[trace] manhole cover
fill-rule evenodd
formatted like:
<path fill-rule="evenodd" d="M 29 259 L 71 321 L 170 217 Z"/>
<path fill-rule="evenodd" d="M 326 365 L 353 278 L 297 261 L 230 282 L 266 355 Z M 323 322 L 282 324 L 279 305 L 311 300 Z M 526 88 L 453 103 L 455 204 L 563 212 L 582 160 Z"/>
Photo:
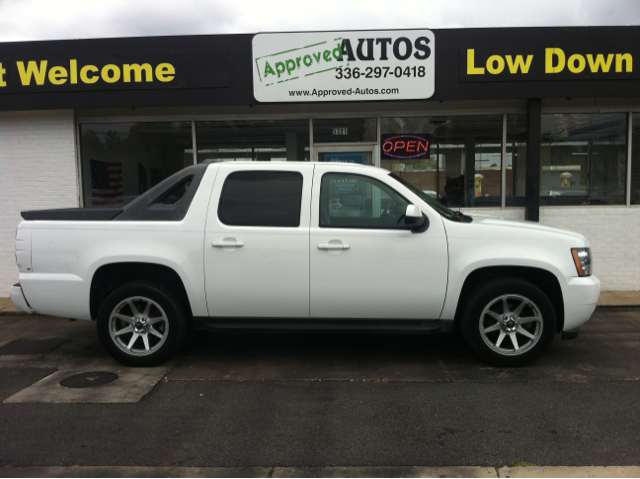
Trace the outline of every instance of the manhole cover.
<path fill-rule="evenodd" d="M 70 376 L 60 381 L 60 386 L 71 388 L 83 388 L 99 386 L 109 383 L 115 380 L 119 377 L 116 373 L 101 371 L 92 371 L 90 372 L 84 372 Z"/>

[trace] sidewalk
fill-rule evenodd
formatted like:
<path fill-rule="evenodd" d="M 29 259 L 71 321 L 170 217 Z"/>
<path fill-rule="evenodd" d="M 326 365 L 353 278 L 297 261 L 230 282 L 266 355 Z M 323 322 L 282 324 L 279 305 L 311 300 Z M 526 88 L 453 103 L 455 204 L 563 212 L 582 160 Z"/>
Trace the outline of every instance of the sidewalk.
<path fill-rule="evenodd" d="M 177 467 L 110 466 L 50 466 L 12 467 L 5 470 L 8 476 L 15 477 L 184 477 L 192 478 L 241 477 L 287 478 L 294 477 L 325 477 L 330 478 L 353 477 L 436 477 L 503 478 L 534 478 L 539 477 L 600 478 L 613 477 L 628 478 L 640 477 L 640 466 L 592 466 L 582 467 L 560 466 L 532 466 L 498 467 L 448 466 L 439 467 L 403 466 L 317 467 Z"/>
<path fill-rule="evenodd" d="M 640 307 L 640 291 L 602 291 L 598 307 Z M 0 316 L 5 315 L 23 315 L 27 314 L 18 310 L 13 304 L 10 298 L 3 297 L 5 298 L 0 298 Z"/>

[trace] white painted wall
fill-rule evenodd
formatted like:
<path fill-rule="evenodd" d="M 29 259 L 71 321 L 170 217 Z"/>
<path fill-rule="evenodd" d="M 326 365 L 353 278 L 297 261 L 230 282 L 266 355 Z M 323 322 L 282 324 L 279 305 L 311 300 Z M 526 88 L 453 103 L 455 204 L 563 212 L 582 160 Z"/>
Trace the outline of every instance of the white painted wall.
<path fill-rule="evenodd" d="M 601 279 L 603 291 L 640 291 L 640 206 L 602 206 L 540 207 L 540 223 L 579 232 L 588 238 L 592 248 L 594 273 Z M 510 220 L 524 220 L 524 208 L 491 209 L 475 208 L 462 211 L 473 214 L 483 214 Z"/>
<path fill-rule="evenodd" d="M 15 231 L 21 219 L 20 212 L 24 210 L 75 207 L 79 205 L 78 194 L 74 115 L 72 110 L 58 111 L 8 112 L 0 112 L 0 297 L 9 297 L 9 287 L 17 281 L 18 275 L 14 249 Z"/>

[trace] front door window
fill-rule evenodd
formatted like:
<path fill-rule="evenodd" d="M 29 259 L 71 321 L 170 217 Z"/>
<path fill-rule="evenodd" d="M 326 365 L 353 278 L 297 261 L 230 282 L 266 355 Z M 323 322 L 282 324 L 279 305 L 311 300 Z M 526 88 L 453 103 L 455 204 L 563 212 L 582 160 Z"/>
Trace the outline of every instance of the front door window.
<path fill-rule="evenodd" d="M 322 176 L 320 203 L 320 227 L 341 228 L 374 228 L 379 229 L 404 228 L 404 218 L 407 206 L 409 202 L 388 186 L 370 177 L 354 174 L 329 173 Z"/>

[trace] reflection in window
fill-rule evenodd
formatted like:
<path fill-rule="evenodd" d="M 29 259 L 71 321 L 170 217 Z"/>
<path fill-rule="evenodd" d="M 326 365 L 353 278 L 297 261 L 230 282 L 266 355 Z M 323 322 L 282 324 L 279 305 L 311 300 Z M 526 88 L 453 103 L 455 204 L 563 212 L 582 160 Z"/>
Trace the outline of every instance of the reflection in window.
<path fill-rule="evenodd" d="M 380 229 L 401 228 L 405 226 L 404 219 L 407 205 L 410 203 L 388 186 L 374 179 L 358 175 L 348 174 L 333 174 L 326 174 L 322 177 L 320 201 L 320 226 L 338 228 L 376 228 Z"/>
<path fill-rule="evenodd" d="M 300 226 L 300 219 L 303 178 L 299 172 L 275 171 L 248 171 L 246 172 L 235 172 L 229 175 L 225 181 L 221 195 L 218 212 L 219 218 L 222 223 L 233 226 L 253 226 L 296 227 Z"/>
<path fill-rule="evenodd" d="M 507 115 L 506 166 L 506 206 L 525 206 L 525 201 L 526 162 L 527 154 L 527 120 L 526 115 Z"/>
<path fill-rule="evenodd" d="M 542 114 L 540 205 L 625 204 L 626 170 L 626 114 Z"/>
<path fill-rule="evenodd" d="M 189 188 L 192 181 L 192 177 L 190 177 L 174 187 L 169 191 L 153 202 L 152 205 L 156 205 L 173 206 L 177 205 L 184 196 Z"/>
<path fill-rule="evenodd" d="M 640 204 L 640 114 L 636 113 L 633 116 L 632 158 L 631 171 L 631 204 Z"/>
<path fill-rule="evenodd" d="M 430 158 L 411 159 L 381 160 L 381 166 L 397 174 L 446 206 L 450 207 L 499 206 L 501 202 L 501 169 L 502 115 L 488 116 L 395 118 L 381 118 L 381 134 L 410 134 L 423 136 L 431 135 Z"/>
<path fill-rule="evenodd" d="M 126 204 L 174 173 L 193 164 L 191 122 L 171 122 L 169 123 L 138 123 L 86 124 L 80 125 L 84 207 L 112 207 Z"/>
<path fill-rule="evenodd" d="M 196 128 L 198 151 L 197 158 L 199 163 L 205 163 L 227 161 L 309 161 L 309 120 L 290 120 L 282 121 L 248 120 L 246 121 L 218 121 L 196 122 Z"/>

